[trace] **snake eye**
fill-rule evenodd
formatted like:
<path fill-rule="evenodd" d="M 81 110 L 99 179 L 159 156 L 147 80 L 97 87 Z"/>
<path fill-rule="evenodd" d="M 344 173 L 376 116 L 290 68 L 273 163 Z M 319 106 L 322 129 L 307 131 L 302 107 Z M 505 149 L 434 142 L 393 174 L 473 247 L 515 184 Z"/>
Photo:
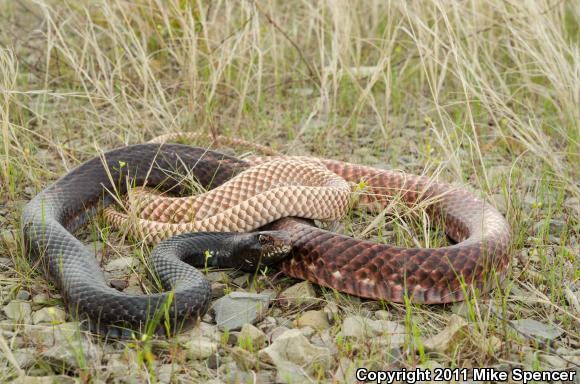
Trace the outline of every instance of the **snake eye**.
<path fill-rule="evenodd" d="M 266 244 L 268 240 L 267 241 L 267 236 L 263 235 L 259 235 L 258 238 L 259 243 L 262 245 Z"/>

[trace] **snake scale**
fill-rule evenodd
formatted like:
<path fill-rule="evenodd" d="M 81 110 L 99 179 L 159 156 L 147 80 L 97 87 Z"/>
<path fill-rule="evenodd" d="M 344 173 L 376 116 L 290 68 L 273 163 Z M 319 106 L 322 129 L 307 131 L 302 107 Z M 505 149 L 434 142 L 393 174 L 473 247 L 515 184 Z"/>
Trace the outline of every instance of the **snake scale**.
<path fill-rule="evenodd" d="M 282 218 L 266 226 L 280 247 L 287 247 L 286 239 L 291 245 L 290 255 L 281 262 L 281 269 L 291 276 L 363 297 L 403 303 L 406 297 L 417 303 L 446 303 L 464 299 L 473 288 L 486 292 L 504 278 L 509 261 L 510 228 L 502 215 L 491 205 L 467 191 L 447 184 L 431 182 L 428 178 L 337 161 L 320 159 L 321 164 L 336 175 L 352 183 L 364 180 L 367 188 L 361 202 L 386 207 L 391 196 L 399 196 L 409 206 L 426 201 L 430 202 L 429 215 L 443 219 L 446 234 L 457 244 L 439 248 L 403 248 L 361 240 L 333 233 L 313 226 L 311 221 L 297 218 Z M 149 295 L 132 295 L 117 291 L 108 286 L 95 258 L 73 234 L 98 209 L 111 205 L 115 200 L 109 192 L 115 190 L 117 196 L 125 194 L 129 185 L 146 185 L 179 194 L 184 192 L 182 184 L 172 174 L 190 174 L 205 188 L 216 188 L 251 166 L 248 162 L 212 151 L 178 144 L 141 144 L 116 149 L 87 161 L 42 191 L 25 206 L 23 213 L 23 234 L 32 262 L 38 262 L 60 290 L 70 310 L 87 320 L 93 330 L 102 331 L 121 324 L 137 330 L 169 301 L 170 306 L 165 315 L 172 321 L 179 322 L 195 317 L 206 310 L 208 304 L 200 274 L 190 275 L 184 285 L 178 284 L 172 268 L 185 268 L 183 273 L 196 273 L 194 268 L 175 262 L 174 258 L 160 258 L 158 267 L 163 268 L 163 263 L 174 263 L 168 269 L 166 288 L 172 287 L 176 291 Z"/>

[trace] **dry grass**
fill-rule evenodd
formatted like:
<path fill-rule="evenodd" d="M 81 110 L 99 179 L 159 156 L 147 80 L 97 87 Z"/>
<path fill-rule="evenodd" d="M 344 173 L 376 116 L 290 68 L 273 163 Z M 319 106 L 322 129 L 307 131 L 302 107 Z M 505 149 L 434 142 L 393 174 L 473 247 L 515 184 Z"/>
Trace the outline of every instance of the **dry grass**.
<path fill-rule="evenodd" d="M 580 348 L 580 309 L 573 304 L 579 294 L 580 188 L 578 183 L 580 102 L 580 6 L 574 0 L 502 1 L 323 1 L 136 1 L 0 1 L 0 245 L 0 256 L 14 259 L 15 267 L 6 274 L 12 282 L 0 285 L 5 302 L 22 287 L 34 292 L 47 289 L 25 263 L 18 242 L 19 214 L 22 204 L 54 179 L 101 150 L 144 141 L 167 132 L 198 131 L 246 138 L 289 153 L 305 153 L 403 169 L 469 185 L 503 210 L 514 229 L 513 266 L 506 287 L 483 299 L 468 303 L 470 329 L 485 341 L 495 336 L 503 342 L 500 348 L 474 352 L 467 343 L 446 355 L 424 355 L 421 339 L 442 329 L 451 313 L 450 308 L 395 305 L 372 302 L 353 304 L 345 297 L 325 296 L 342 304 L 342 315 L 385 307 L 413 333 L 397 363 L 411 367 L 429 360 L 451 367 L 474 367 L 504 364 L 550 368 L 546 355 L 565 356 Z M 385 218 L 356 217 L 345 224 L 346 230 L 406 245 L 441 244 L 441 236 L 426 226 L 422 214 L 408 220 L 401 211 L 384 229 Z M 509 328 L 508 319 L 533 318 L 563 329 L 565 334 L 551 346 L 527 339 Z M 377 348 L 341 345 L 336 361 L 345 356 L 366 361 L 376 360 Z M 64 372 L 88 380 L 108 377 L 100 365 L 89 362 L 81 372 Z M 0 357 L 4 380 L 19 373 L 9 359 Z M 142 363 L 135 372 L 143 380 L 155 380 L 155 371 Z M 172 361 L 170 352 L 153 352 L 153 360 Z M 60 373 L 59 369 L 40 363 L 34 370 Z M 124 347 L 142 353 L 147 347 L 129 343 Z M 334 371 L 322 372 L 319 381 L 330 380 Z M 212 369 L 200 375 L 216 375 Z"/>

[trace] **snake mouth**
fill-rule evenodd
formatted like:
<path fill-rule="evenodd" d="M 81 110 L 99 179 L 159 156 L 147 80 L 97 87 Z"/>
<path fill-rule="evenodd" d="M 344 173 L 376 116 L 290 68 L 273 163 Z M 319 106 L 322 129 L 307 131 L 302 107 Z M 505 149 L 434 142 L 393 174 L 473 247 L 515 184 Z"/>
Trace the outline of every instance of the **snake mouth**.
<path fill-rule="evenodd" d="M 269 258 L 274 257 L 278 255 L 282 255 L 284 256 L 289 253 L 292 247 L 289 233 L 282 231 L 264 231 L 262 232 L 258 232 L 258 241 L 260 244 L 265 258 Z"/>
<path fill-rule="evenodd" d="M 247 271 L 254 271 L 260 266 L 269 266 L 277 263 L 290 254 L 292 248 L 292 244 L 290 234 L 284 231 L 260 231 L 246 234 L 247 237 L 241 250 L 243 254 L 239 256 L 243 261 L 240 266 L 241 269 Z"/>

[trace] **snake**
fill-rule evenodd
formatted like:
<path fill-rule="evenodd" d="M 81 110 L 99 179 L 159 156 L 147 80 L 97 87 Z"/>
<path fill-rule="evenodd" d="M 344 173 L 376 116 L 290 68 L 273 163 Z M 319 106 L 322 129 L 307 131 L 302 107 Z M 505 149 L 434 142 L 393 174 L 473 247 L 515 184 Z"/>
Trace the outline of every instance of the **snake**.
<path fill-rule="evenodd" d="M 437 248 L 405 248 L 358 239 L 328 231 L 313 225 L 312 220 L 294 217 L 283 217 L 257 229 L 279 236 L 274 242 L 289 255 L 279 262 L 281 270 L 290 276 L 361 297 L 396 302 L 435 304 L 464 300 L 474 291 L 487 292 L 504 280 L 510 261 L 509 252 L 511 237 L 509 225 L 501 213 L 486 201 L 460 187 L 434 181 L 428 177 L 327 159 L 316 159 L 329 171 L 351 183 L 364 181 L 365 193 L 360 197 L 361 203 L 386 208 L 395 196 L 411 207 L 429 202 L 427 212 L 432 219 L 441 219 L 446 233 L 456 244 Z M 197 274 L 188 280 L 194 287 L 188 293 L 172 284 L 177 278 L 172 266 L 167 269 L 167 288 L 173 287 L 174 291 L 148 295 L 134 295 L 120 292 L 108 286 L 95 258 L 73 234 L 97 211 L 114 203 L 117 197 L 126 193 L 128 185 L 144 185 L 181 195 L 187 190 L 175 174 L 191 174 L 205 189 L 223 186 L 233 177 L 251 168 L 250 162 L 209 150 L 177 144 L 139 144 L 110 151 L 85 162 L 42 191 L 24 207 L 22 219 L 24 240 L 32 260 L 42 264 L 46 273 L 62 293 L 69 309 L 88 320 L 91 326 L 98 330 L 120 324 L 136 330 L 169 302 L 165 315 L 170 321 L 183 323 L 207 310 L 207 296 L 201 297 Z M 284 204 L 290 196 L 277 195 L 277 200 L 264 209 L 257 209 L 255 213 L 268 212 Z M 177 246 L 170 237 L 170 248 Z M 314 160 L 294 159 L 306 163 Z"/>
<path fill-rule="evenodd" d="M 212 151 L 180 145 L 139 144 L 110 151 L 86 161 L 43 190 L 27 203 L 22 212 L 22 228 L 24 243 L 31 266 L 42 270 L 60 291 L 68 309 L 90 331 L 112 337 L 130 337 L 133 331 L 144 333 L 151 329 L 157 333 L 187 328 L 208 309 L 211 290 L 209 283 L 202 273 L 192 266 L 202 264 L 207 267 L 231 267 L 246 270 L 259 263 L 266 265 L 273 264 L 290 252 L 289 233 L 277 231 L 264 231 L 249 233 L 204 233 L 184 234 L 159 244 L 152 253 L 153 265 L 165 292 L 146 295 L 129 294 L 110 287 L 95 257 L 74 234 L 98 211 L 114 203 L 119 195 L 123 195 L 132 183 L 182 191 L 184 187 L 179 179 L 170 176 L 168 169 L 179 173 L 189 172 L 207 189 L 221 184 L 248 166 L 243 161 Z"/>

